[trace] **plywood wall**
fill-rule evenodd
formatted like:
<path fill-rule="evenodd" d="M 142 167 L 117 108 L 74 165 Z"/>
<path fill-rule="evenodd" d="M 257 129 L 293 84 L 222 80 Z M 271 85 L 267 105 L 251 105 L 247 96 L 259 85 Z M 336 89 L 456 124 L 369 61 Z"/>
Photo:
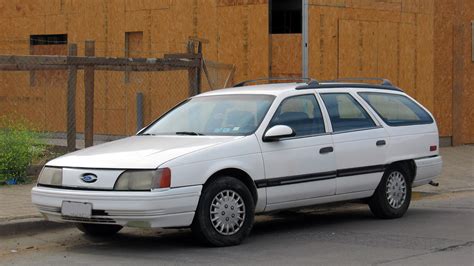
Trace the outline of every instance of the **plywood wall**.
<path fill-rule="evenodd" d="M 449 74 L 452 57 L 449 53 L 451 49 L 452 37 L 448 34 L 452 28 L 451 15 L 445 14 L 435 15 L 435 4 L 447 4 L 451 1 L 444 1 L 422 0 L 418 1 L 402 0 L 386 1 L 364 0 L 340 1 L 314 0 L 310 2 L 309 15 L 309 62 L 310 74 L 321 79 L 331 79 L 345 77 L 371 77 L 375 76 L 387 78 L 413 96 L 434 113 L 439 124 L 441 136 L 452 136 L 452 87 L 451 83 L 452 75 Z"/>
<path fill-rule="evenodd" d="M 138 57 L 161 57 L 167 53 L 185 52 L 187 40 L 192 36 L 203 38 L 210 41 L 203 47 L 205 57 L 211 60 L 234 64 L 236 68 L 236 81 L 257 76 L 268 76 L 268 6 L 266 0 L 235 1 L 231 0 L 44 0 L 22 0 L 18 1 L 0 0 L 0 54 L 30 54 L 29 36 L 33 34 L 68 34 L 68 43 L 78 43 L 78 55 L 84 55 L 84 40 L 96 40 L 96 56 L 125 56 L 125 32 L 140 32 L 141 44 L 129 54 Z M 130 82 L 126 83 L 123 72 L 97 72 L 95 76 L 95 129 L 97 134 L 133 134 L 136 129 L 136 93 L 140 92 L 144 94 L 144 117 L 146 123 L 150 122 L 162 113 L 187 97 L 187 71 L 156 73 L 133 73 Z M 0 85 L 0 115 L 6 114 L 13 110 L 28 119 L 36 122 L 46 131 L 65 131 L 65 96 L 66 86 L 60 88 L 52 95 L 53 89 L 39 91 L 34 91 L 29 85 L 29 73 L 0 73 L 4 85 Z M 79 70 L 77 88 L 77 129 L 82 132 L 84 123 L 84 98 L 83 73 Z M 56 106 L 57 111 L 45 125 L 45 118 L 48 112 L 42 111 L 46 106 Z M 25 97 L 29 97 L 30 106 L 41 106 L 40 111 L 32 112 L 25 103 Z M 22 94 L 16 98 L 10 97 L 12 93 Z M 15 89 L 13 93 L 9 84 L 15 83 Z M 15 82 L 21 77 L 22 83 Z M 46 83 L 53 82 L 49 78 Z M 62 78 L 66 77 L 64 72 Z"/>
<path fill-rule="evenodd" d="M 382 76 L 390 79 L 430 109 L 437 118 L 441 136 L 460 135 L 463 143 L 474 143 L 474 110 L 473 65 L 470 44 L 471 40 L 470 21 L 474 19 L 474 1 L 464 0 L 309 0 L 309 72 L 311 76 L 322 80 L 353 76 Z M 134 56 L 160 57 L 167 53 L 184 52 L 188 37 L 195 36 L 209 40 L 203 47 L 205 58 L 212 60 L 236 65 L 235 81 L 273 75 L 299 75 L 301 63 L 301 35 L 268 35 L 268 0 L 20 0 L 16 1 L 0 0 L 0 54 L 31 54 L 28 38 L 32 34 L 68 34 L 68 43 L 78 43 L 78 55 L 84 55 L 84 40 L 91 39 L 96 41 L 96 55 L 101 56 L 125 56 L 125 32 L 142 32 L 141 48 L 134 52 Z M 187 96 L 187 72 L 136 74 L 132 83 L 124 83 L 124 73 L 96 73 L 96 133 L 121 135 L 134 133 L 136 124 L 135 102 L 136 92 L 142 92 L 145 97 L 144 116 L 147 123 Z M 29 73 L 0 73 L 0 115 L 16 110 L 36 121 L 45 120 L 46 115 L 30 111 L 27 107 L 63 106 L 64 91 L 48 96 L 54 90 L 35 90 L 30 87 Z M 82 82 L 77 83 L 77 123 L 79 131 L 83 129 L 84 90 Z M 58 118 L 46 129 L 54 131 L 65 129 L 64 118 Z M 453 51 L 462 51 L 461 56 Z M 11 101 L 13 94 L 17 100 Z M 83 78 L 81 71 L 78 80 Z"/>

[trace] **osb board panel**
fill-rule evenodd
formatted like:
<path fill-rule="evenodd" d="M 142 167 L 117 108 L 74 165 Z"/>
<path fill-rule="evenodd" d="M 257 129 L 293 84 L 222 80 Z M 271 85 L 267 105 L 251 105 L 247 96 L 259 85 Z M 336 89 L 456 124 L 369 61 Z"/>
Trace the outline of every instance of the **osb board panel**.
<path fill-rule="evenodd" d="M 106 6 L 105 15 L 105 27 L 106 25 L 105 31 L 106 33 L 104 37 L 105 41 L 106 56 L 120 57 L 124 55 L 125 43 L 125 26 L 126 22 L 125 17 L 125 11 L 123 1 L 108 1 Z"/>
<path fill-rule="evenodd" d="M 59 14 L 62 10 L 61 0 L 0 0 L 0 17 L 22 17 L 27 16 L 46 15 Z"/>
<path fill-rule="evenodd" d="M 428 110 L 433 110 L 434 106 L 433 97 L 435 94 L 433 90 L 434 83 L 433 76 L 434 70 L 433 37 L 433 17 L 429 15 L 419 14 L 417 17 L 417 40 L 416 44 L 417 58 L 416 65 L 417 63 L 416 72 L 416 87 L 415 98 L 423 104 Z"/>
<path fill-rule="evenodd" d="M 249 62 L 248 53 L 249 48 L 248 41 L 248 31 L 249 27 L 248 22 L 248 14 L 246 6 L 226 6 L 224 7 L 218 7 L 218 13 L 219 32 L 218 30 L 219 38 L 219 42 L 218 61 L 225 63 L 232 63 L 236 65 L 236 80 L 241 80 L 249 78 L 248 67 L 248 60 Z"/>
<path fill-rule="evenodd" d="M 396 84 L 398 84 L 398 75 L 399 69 L 405 67 L 399 65 L 399 57 L 400 59 L 399 50 L 399 24 L 391 22 L 379 22 L 377 32 L 377 45 L 378 71 L 377 76 L 385 77 L 389 79 Z"/>
<path fill-rule="evenodd" d="M 449 6 L 444 5 L 442 1 L 438 1 L 436 8 L 436 15 L 434 18 L 434 75 L 434 89 L 436 93 L 434 96 L 434 107 L 433 111 L 438 123 L 439 131 L 441 136 L 452 136 L 452 127 L 453 115 L 452 111 L 453 105 L 452 89 L 453 85 L 453 14 L 445 9 Z"/>
<path fill-rule="evenodd" d="M 339 9 L 331 8 L 325 8 L 323 13 L 318 6 L 309 6 L 309 38 L 308 42 L 309 62 L 309 75 L 318 79 L 325 80 L 333 79 L 337 78 L 338 74 L 338 19 L 340 11 Z"/>
<path fill-rule="evenodd" d="M 309 57 L 310 75 L 322 79 L 333 79 L 338 77 L 357 76 L 381 76 L 391 79 L 395 84 L 399 85 L 433 112 L 434 107 L 433 46 L 433 16 L 429 14 L 402 14 L 395 12 L 374 10 L 358 8 L 339 8 L 311 5 L 309 9 Z M 419 1 L 419 5 L 428 5 L 431 3 Z"/>
<path fill-rule="evenodd" d="M 248 23 L 247 28 L 248 37 L 247 44 L 244 43 L 244 51 L 246 48 L 248 54 L 247 59 L 249 72 L 248 75 L 250 78 L 261 77 L 269 77 L 269 53 L 268 14 L 268 7 L 265 3 L 261 5 L 247 6 L 248 16 Z M 245 40 L 245 29 L 243 39 Z"/>
<path fill-rule="evenodd" d="M 416 78 L 416 27 L 415 25 L 403 23 L 399 25 L 399 64 L 400 66 L 398 70 L 398 85 L 406 92 L 411 95 L 415 95 L 416 83 L 415 84 Z"/>
<path fill-rule="evenodd" d="M 46 34 L 62 34 L 67 33 L 67 25 L 66 21 L 67 21 L 66 15 L 51 15 L 45 17 L 45 21 L 44 32 Z"/>
<path fill-rule="evenodd" d="M 339 25 L 339 77 L 365 77 L 377 76 L 378 71 L 377 66 L 378 51 L 377 46 L 378 45 L 377 38 L 377 28 L 378 24 L 375 22 L 344 20 L 340 20 Z"/>
<path fill-rule="evenodd" d="M 474 64 L 471 60 L 471 54 L 473 51 L 471 51 L 471 41 L 473 37 L 471 29 L 471 22 L 474 17 L 474 1 L 463 1 L 463 12 L 464 38 L 465 42 L 464 51 L 464 71 L 463 108 L 464 112 L 462 117 L 463 119 L 462 124 L 464 125 L 463 132 L 463 139 L 464 143 L 474 143 L 474 73 Z"/>
<path fill-rule="evenodd" d="M 173 2 L 171 9 L 172 14 L 169 18 L 170 20 L 169 27 L 170 25 L 169 34 L 169 50 L 174 53 L 181 52 L 185 52 L 186 42 L 190 36 L 193 36 L 196 29 L 195 23 L 193 20 L 193 11 L 197 6 L 197 2 L 193 0 L 181 0 Z"/>
<path fill-rule="evenodd" d="M 271 46 L 272 44 L 271 53 L 271 76 L 277 77 L 279 76 L 284 77 L 301 76 L 302 68 L 301 69 L 302 57 L 302 38 L 301 34 L 271 34 Z"/>
<path fill-rule="evenodd" d="M 312 5 L 334 7 L 342 8 L 365 9 L 375 10 L 382 11 L 389 11 L 417 13 L 433 13 L 434 9 L 434 4 L 435 0 L 310 0 L 308 4 Z"/>
<path fill-rule="evenodd" d="M 141 10 L 148 9 L 146 10 L 155 9 L 166 9 L 170 7 L 170 4 L 171 0 L 126 0 L 125 2 L 125 6 L 126 10 Z"/>
<path fill-rule="evenodd" d="M 173 14 L 167 9 L 163 10 L 153 10 L 151 14 L 151 31 L 150 29 L 151 37 L 151 47 L 150 56 L 158 57 L 162 57 L 164 54 L 169 52 L 171 29 L 170 31 L 170 26 L 172 23 Z M 184 45 L 182 45 L 182 49 L 184 49 Z"/>
<path fill-rule="evenodd" d="M 43 34 L 45 30 L 45 16 L 32 16 L 30 17 L 18 17 L 12 18 L 10 23 L 14 27 L 11 31 L 8 39 L 19 40 L 29 40 L 29 35 L 34 34 Z"/>
<path fill-rule="evenodd" d="M 195 16 L 194 22 L 197 28 L 196 30 L 197 36 L 198 36 L 209 41 L 208 43 L 203 44 L 203 51 L 206 59 L 215 61 L 217 60 L 218 46 L 218 34 L 219 26 L 217 22 L 217 14 L 218 10 L 216 5 L 216 1 L 212 0 L 202 0 L 198 2 L 197 9 L 193 11 L 198 12 L 192 16 Z"/>
<path fill-rule="evenodd" d="M 268 2 L 268 0 L 216 0 L 218 6 L 230 6 L 249 5 L 260 5 L 267 4 Z"/>

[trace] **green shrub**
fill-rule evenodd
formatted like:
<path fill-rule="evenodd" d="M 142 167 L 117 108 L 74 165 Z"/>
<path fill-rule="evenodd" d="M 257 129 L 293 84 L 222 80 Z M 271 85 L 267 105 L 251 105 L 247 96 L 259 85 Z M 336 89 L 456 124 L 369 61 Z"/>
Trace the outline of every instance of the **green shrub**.
<path fill-rule="evenodd" d="M 33 160 L 39 157 L 44 152 L 46 145 L 40 140 L 40 134 L 32 130 L 28 123 L 21 121 L 15 121 L 0 116 L 0 184 L 2 184 L 9 179 L 17 179 L 17 182 L 25 182 L 27 177 L 26 170 Z"/>

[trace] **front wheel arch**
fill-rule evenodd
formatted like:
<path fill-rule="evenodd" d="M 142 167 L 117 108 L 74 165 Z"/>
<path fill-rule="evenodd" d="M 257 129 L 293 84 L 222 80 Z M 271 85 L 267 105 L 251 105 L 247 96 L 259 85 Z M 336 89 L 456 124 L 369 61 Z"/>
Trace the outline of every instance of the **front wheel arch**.
<path fill-rule="evenodd" d="M 224 176 L 230 176 L 235 178 L 239 180 L 245 184 L 251 193 L 255 206 L 256 206 L 258 199 L 258 195 L 254 180 L 251 178 L 249 174 L 242 170 L 237 168 L 225 168 L 227 169 L 222 169 L 216 172 L 209 177 L 206 181 L 203 186 L 204 187 L 211 183 L 218 178 Z"/>

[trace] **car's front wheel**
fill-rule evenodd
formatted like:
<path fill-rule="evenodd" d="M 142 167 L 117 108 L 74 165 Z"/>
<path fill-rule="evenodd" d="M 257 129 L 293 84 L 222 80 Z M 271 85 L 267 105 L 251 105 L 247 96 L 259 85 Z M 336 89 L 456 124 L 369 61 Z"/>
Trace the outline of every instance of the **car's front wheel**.
<path fill-rule="evenodd" d="M 94 236 L 110 236 L 115 234 L 120 231 L 123 227 L 119 225 L 96 224 L 84 223 L 77 223 L 76 226 L 78 229 L 87 235 Z"/>
<path fill-rule="evenodd" d="M 390 219 L 402 217 L 406 212 L 409 206 L 411 199 L 411 186 L 407 172 L 402 167 L 389 167 L 385 172 L 380 183 L 377 188 L 373 196 L 369 200 L 369 206 L 373 214 L 379 218 Z"/>
<path fill-rule="evenodd" d="M 237 179 L 232 177 L 225 176 L 218 178 L 203 188 L 203 192 L 197 208 L 192 226 L 193 233 L 201 240 L 209 244 L 216 246 L 228 246 L 240 244 L 245 237 L 250 233 L 254 220 L 254 202 L 251 193 L 244 183 Z"/>

